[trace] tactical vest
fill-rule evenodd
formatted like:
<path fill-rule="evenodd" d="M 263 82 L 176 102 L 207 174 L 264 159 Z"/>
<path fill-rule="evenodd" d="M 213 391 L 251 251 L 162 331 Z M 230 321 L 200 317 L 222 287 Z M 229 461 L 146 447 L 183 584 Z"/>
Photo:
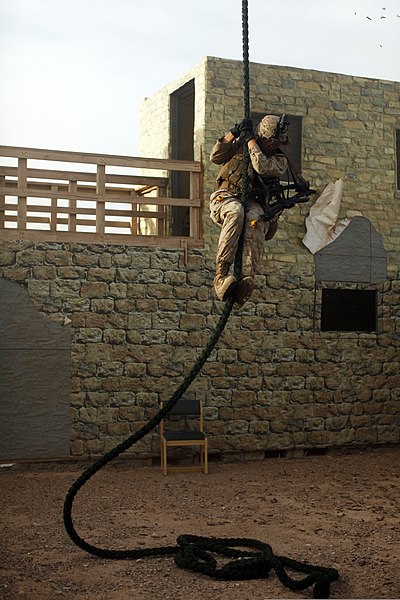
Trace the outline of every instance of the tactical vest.
<path fill-rule="evenodd" d="M 218 189 L 227 189 L 232 193 L 238 195 L 241 193 L 242 186 L 243 166 L 243 154 L 241 148 L 229 161 L 222 165 L 217 176 L 217 180 Z M 251 183 L 253 172 L 251 165 L 249 165 L 249 173 L 250 183 Z"/>

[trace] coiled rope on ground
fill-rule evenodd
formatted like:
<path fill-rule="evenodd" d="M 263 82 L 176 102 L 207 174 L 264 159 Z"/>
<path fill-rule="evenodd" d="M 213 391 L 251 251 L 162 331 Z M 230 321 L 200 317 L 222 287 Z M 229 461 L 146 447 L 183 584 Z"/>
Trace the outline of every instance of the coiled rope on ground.
<path fill-rule="evenodd" d="M 320 566 L 316 566 L 284 557 L 274 555 L 270 545 L 256 540 L 240 538 L 227 539 L 189 535 L 182 535 L 177 538 L 177 545 L 139 549 L 116 550 L 98 547 L 88 542 L 79 535 L 73 523 L 72 514 L 73 503 L 78 492 L 98 471 L 141 439 L 156 427 L 182 396 L 200 372 L 223 332 L 233 308 L 234 300 L 232 296 L 227 299 L 219 320 L 202 352 L 185 378 L 160 411 L 139 430 L 109 451 L 83 472 L 71 486 L 65 498 L 63 516 L 65 529 L 71 540 L 81 549 L 93 555 L 108 559 L 137 559 L 141 558 L 174 555 L 176 566 L 222 580 L 242 580 L 268 577 L 269 572 L 273 569 L 284 586 L 294 591 L 299 591 L 313 586 L 313 598 L 330 598 L 330 584 L 340 577 L 337 570 Z M 243 64 L 244 117 L 250 118 L 248 19 L 248 0 L 242 0 Z M 248 177 L 249 151 L 244 143 L 243 156 L 243 174 L 242 201 L 245 211 L 247 210 L 249 189 Z M 240 278 L 244 231 L 243 227 L 235 259 L 234 272 L 237 278 Z M 231 560 L 218 569 L 215 554 Z M 288 569 L 307 575 L 300 580 L 292 577 L 287 573 Z"/>

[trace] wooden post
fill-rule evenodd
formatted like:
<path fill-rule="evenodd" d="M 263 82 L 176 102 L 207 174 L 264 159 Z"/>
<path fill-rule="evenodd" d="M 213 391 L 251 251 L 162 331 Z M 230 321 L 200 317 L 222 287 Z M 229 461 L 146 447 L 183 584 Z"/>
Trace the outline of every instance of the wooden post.
<path fill-rule="evenodd" d="M 97 167 L 96 190 L 97 197 L 96 210 L 96 233 L 104 234 L 105 228 L 105 164 L 98 164 Z"/>
<path fill-rule="evenodd" d="M 157 222 L 157 235 L 162 236 L 166 235 L 166 220 L 164 215 L 163 217 L 158 219 Z M 166 186 L 160 187 L 162 186 L 157 186 L 157 194 L 155 195 L 165 197 L 166 195 Z M 158 208 L 161 212 L 162 210 L 165 216 L 165 210 L 166 210 L 164 205 L 162 205 Z"/>
<path fill-rule="evenodd" d="M 5 225 L 5 194 L 1 194 L 0 197 L 0 230 L 4 229 Z M 0 187 L 5 188 L 5 176 L 0 176 Z"/>
<path fill-rule="evenodd" d="M 137 216 L 133 216 L 133 213 L 130 219 L 130 229 L 131 235 L 135 236 L 140 234 L 139 225 L 139 220 Z M 130 210 L 132 213 L 137 212 L 139 211 L 140 205 L 139 205 L 135 203 L 134 205 L 133 198 L 137 197 L 135 190 L 131 190 L 130 194 L 131 198 Z"/>
<path fill-rule="evenodd" d="M 184 266 L 187 266 L 188 258 L 188 240 L 186 239 L 181 239 L 180 242 L 181 247 L 183 250 L 183 254 L 184 258 L 183 263 L 184 261 Z"/>
<path fill-rule="evenodd" d="M 18 167 L 17 171 L 18 179 L 18 188 L 24 190 L 24 195 L 18 196 L 17 203 L 17 229 L 25 230 L 27 222 L 27 198 L 26 194 L 27 182 L 27 158 L 18 157 Z"/>
<path fill-rule="evenodd" d="M 200 216 L 201 207 L 190 207 L 190 236 L 196 239 L 200 239 L 200 230 L 201 214 Z M 196 198 L 200 198 L 200 173 L 196 172 L 190 172 L 190 199 Z"/>
<path fill-rule="evenodd" d="M 57 213 L 58 209 L 57 204 L 58 201 L 56 197 L 52 197 L 51 200 L 50 226 L 50 231 L 56 232 L 57 228 L 57 219 L 58 215 Z M 58 185 L 52 185 L 51 187 L 51 191 L 54 192 L 58 192 Z"/>
<path fill-rule="evenodd" d="M 71 199 L 70 197 L 69 202 L 69 208 L 74 210 L 68 214 L 68 232 L 76 232 L 76 228 L 77 216 L 75 211 L 76 209 L 76 198 Z M 77 193 L 77 181 L 71 180 L 70 179 L 68 187 L 68 191 L 71 193 Z"/>

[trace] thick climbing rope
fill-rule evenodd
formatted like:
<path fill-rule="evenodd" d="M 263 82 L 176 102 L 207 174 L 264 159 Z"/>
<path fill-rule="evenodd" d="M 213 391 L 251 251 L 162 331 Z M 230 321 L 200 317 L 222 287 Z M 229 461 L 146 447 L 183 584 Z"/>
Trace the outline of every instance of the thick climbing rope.
<path fill-rule="evenodd" d="M 174 555 L 177 566 L 223 580 L 241 580 L 268 577 L 269 571 L 274 570 L 282 584 L 294 591 L 299 591 L 313 586 L 313 598 L 330 598 L 330 584 L 339 577 L 337 570 L 320 566 L 315 566 L 288 558 L 274 555 L 271 546 L 256 540 L 241 538 L 226 539 L 188 535 L 182 535 L 177 538 L 177 545 L 142 549 L 117 550 L 98 547 L 88 542 L 79 535 L 73 523 L 72 514 L 73 503 L 79 490 L 102 468 L 137 442 L 155 428 L 174 406 L 198 375 L 217 343 L 225 327 L 233 308 L 234 300 L 232 296 L 227 299 L 219 320 L 206 345 L 193 366 L 180 385 L 158 413 L 139 430 L 109 451 L 80 475 L 70 488 L 65 498 L 63 514 L 65 528 L 71 540 L 81 549 L 95 556 L 110 559 L 135 559 L 160 556 Z M 248 0 L 242 0 L 244 117 L 250 118 L 248 30 Z M 248 180 L 249 152 L 245 143 L 243 152 L 242 203 L 246 213 L 248 202 Z M 240 278 L 243 246 L 244 227 L 243 227 L 235 259 L 234 271 L 237 278 Z M 214 555 L 232 559 L 219 569 Z M 307 575 L 300 580 L 292 577 L 287 573 L 287 568 Z"/>

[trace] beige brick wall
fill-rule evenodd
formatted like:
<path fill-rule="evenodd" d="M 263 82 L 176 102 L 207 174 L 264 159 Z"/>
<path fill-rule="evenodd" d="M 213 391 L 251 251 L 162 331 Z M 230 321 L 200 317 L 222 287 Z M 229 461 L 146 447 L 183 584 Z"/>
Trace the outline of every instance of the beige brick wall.
<path fill-rule="evenodd" d="M 274 260 L 267 263 L 252 299 L 241 311 L 233 313 L 214 351 L 187 393 L 203 401 L 205 409 L 205 428 L 210 438 L 210 452 L 215 455 L 260 458 L 272 450 L 393 443 L 400 443 L 400 334 L 398 296 L 400 287 L 398 280 L 390 280 L 379 286 L 379 332 L 369 334 L 320 332 L 314 320 L 314 305 L 320 306 L 320 289 L 315 289 L 311 265 L 293 268 L 292 263 Z M 71 452 L 73 456 L 97 455 L 111 448 L 137 430 L 158 411 L 159 401 L 170 397 L 199 356 L 216 324 L 223 307 L 215 298 L 212 288 L 213 268 L 202 250 L 191 250 L 187 266 L 180 251 L 117 246 L 43 243 L 11 241 L 1 243 L 0 276 L 17 282 L 26 287 L 37 309 L 58 322 L 71 321 L 72 335 L 71 372 Z M 150 459 L 158 456 L 159 439 L 153 431 L 130 450 L 136 457 Z"/>

